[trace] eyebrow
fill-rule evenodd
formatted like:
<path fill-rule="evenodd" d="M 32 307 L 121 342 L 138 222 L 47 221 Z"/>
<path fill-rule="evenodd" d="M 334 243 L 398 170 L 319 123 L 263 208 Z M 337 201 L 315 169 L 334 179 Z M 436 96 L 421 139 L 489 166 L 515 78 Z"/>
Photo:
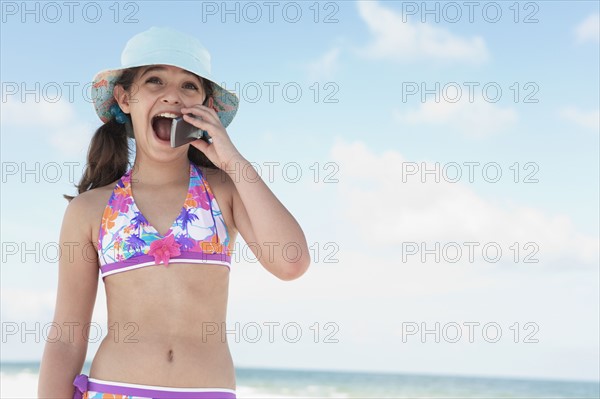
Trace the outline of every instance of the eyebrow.
<path fill-rule="evenodd" d="M 144 71 L 140 77 L 141 78 L 148 73 L 154 71 L 162 71 L 166 70 L 166 68 L 162 66 L 151 66 Z M 201 83 L 203 82 L 194 74 L 184 69 L 182 69 L 183 72 L 199 80 L 200 84 Z"/>

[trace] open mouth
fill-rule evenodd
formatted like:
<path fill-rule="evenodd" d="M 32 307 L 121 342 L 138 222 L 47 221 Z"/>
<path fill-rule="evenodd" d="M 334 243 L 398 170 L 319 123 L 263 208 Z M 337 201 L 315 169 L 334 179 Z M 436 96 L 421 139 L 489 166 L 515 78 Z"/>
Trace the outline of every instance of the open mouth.
<path fill-rule="evenodd" d="M 153 116 L 151 122 L 153 130 L 157 138 L 162 141 L 170 141 L 171 128 L 172 124 L 172 120 L 182 115 L 168 112 L 164 112 Z"/>

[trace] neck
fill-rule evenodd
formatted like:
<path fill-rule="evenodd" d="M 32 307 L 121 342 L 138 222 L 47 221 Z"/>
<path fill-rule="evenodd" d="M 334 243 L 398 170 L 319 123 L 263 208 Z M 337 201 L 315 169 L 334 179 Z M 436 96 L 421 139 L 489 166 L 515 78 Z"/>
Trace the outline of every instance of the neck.
<path fill-rule="evenodd" d="M 174 183 L 188 181 L 189 177 L 190 160 L 185 156 L 168 163 L 154 161 L 146 158 L 136 159 L 132 169 L 132 178 L 137 184 L 141 184 L 145 186 L 166 186 Z"/>

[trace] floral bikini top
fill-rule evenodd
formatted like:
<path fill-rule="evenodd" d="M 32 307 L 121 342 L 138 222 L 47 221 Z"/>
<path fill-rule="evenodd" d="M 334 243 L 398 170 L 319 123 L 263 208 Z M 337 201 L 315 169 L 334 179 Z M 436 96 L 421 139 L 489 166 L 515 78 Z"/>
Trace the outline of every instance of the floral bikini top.
<path fill-rule="evenodd" d="M 210 187 L 199 168 L 190 161 L 190 179 L 187 196 L 180 213 L 167 233 L 163 236 L 149 223 L 137 207 L 132 194 L 130 169 L 120 178 L 115 187 L 103 214 L 98 239 L 98 255 L 102 277 L 143 267 L 163 264 L 165 268 L 170 263 L 207 263 L 225 266 L 230 269 L 231 253 L 229 246 L 229 235 L 220 209 Z"/>

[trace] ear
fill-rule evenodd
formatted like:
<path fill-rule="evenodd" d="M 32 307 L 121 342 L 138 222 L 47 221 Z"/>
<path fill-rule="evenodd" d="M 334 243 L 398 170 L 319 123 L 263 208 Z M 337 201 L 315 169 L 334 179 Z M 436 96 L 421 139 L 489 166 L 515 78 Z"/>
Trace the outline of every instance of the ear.
<path fill-rule="evenodd" d="M 122 86 L 118 85 L 116 85 L 113 90 L 113 95 L 119 106 L 123 111 L 124 113 L 129 114 L 130 112 L 129 104 L 130 102 L 129 93 L 126 92 Z"/>
<path fill-rule="evenodd" d="M 211 97 L 209 97 L 207 106 L 214 109 L 214 103 L 212 95 Z"/>

